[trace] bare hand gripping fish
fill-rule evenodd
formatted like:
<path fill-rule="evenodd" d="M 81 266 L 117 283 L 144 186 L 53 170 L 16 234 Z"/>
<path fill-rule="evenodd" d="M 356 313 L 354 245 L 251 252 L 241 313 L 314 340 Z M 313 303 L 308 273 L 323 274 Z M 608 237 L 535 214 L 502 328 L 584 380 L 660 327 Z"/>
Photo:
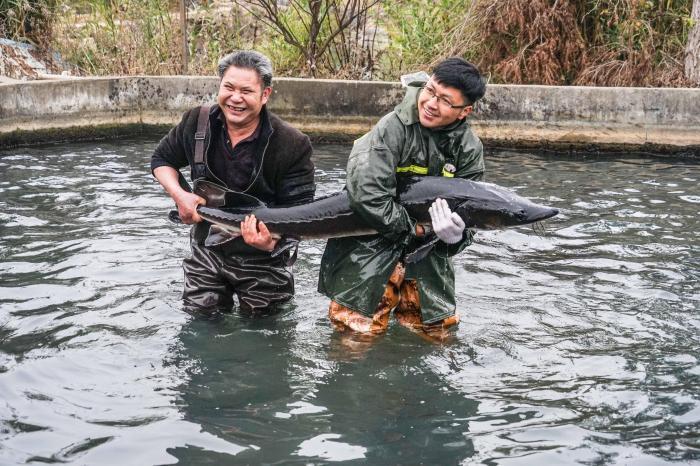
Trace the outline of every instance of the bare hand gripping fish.
<path fill-rule="evenodd" d="M 307 204 L 288 207 L 267 207 L 261 201 L 247 194 L 228 191 L 213 183 L 199 181 L 194 192 L 208 199 L 209 206 L 200 206 L 196 209 L 202 218 L 211 223 L 210 232 L 205 244 L 211 246 L 222 244 L 240 235 L 240 225 L 246 215 L 254 214 L 257 219 L 265 223 L 273 238 L 282 238 L 272 255 L 292 248 L 301 240 L 370 235 L 379 232 L 366 224 L 359 215 L 351 209 L 346 191 L 319 198 Z M 416 177 L 399 177 L 397 181 L 397 201 L 419 225 L 430 225 L 431 221 L 428 209 L 437 197 L 447 201 L 451 210 L 463 219 L 468 229 L 499 229 L 542 221 L 558 214 L 558 209 L 534 203 L 502 187 L 493 184 L 454 178 L 420 176 Z M 428 238 L 424 246 L 427 250 L 420 254 L 411 256 L 412 261 L 420 260 L 436 242 L 437 238 Z M 169 217 L 177 216 L 176 210 Z"/>

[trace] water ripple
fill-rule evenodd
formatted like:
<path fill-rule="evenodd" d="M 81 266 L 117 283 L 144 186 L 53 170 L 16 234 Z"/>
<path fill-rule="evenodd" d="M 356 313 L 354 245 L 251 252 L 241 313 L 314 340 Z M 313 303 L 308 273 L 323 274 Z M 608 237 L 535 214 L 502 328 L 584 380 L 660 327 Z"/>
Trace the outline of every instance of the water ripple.
<path fill-rule="evenodd" d="M 157 138 L 138 138 L 120 141 L 33 148 L 0 155 L 0 394 L 0 463 L 55 462 L 74 464 L 298 464 L 340 462 L 378 464 L 665 464 L 700 460 L 700 307 L 697 197 L 698 164 L 685 160 L 544 156 L 502 151 L 487 155 L 488 179 L 562 211 L 535 231 L 529 227 L 478 233 L 474 245 L 455 258 L 456 294 L 461 323 L 452 340 L 443 345 L 429 344 L 394 323 L 385 336 L 369 340 L 337 333 L 327 321 L 327 301 L 315 291 L 318 270 L 324 242 L 302 243 L 295 271 L 297 294 L 292 308 L 275 318 L 253 320 L 234 315 L 217 322 L 193 319 L 180 311 L 181 259 L 188 254 L 187 228 L 169 224 L 164 215 L 173 205 L 149 175 L 148 161 Z M 319 196 L 343 187 L 347 146 L 319 146 L 315 155 Z"/>

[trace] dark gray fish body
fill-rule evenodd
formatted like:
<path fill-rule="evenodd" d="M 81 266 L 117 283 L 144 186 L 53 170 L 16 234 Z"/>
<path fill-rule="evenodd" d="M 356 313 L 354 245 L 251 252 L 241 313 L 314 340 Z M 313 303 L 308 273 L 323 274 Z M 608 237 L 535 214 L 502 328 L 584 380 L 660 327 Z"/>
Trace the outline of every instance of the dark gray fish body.
<path fill-rule="evenodd" d="M 398 201 L 419 224 L 430 224 L 429 208 L 436 198 L 445 199 L 453 212 L 457 212 L 464 220 L 468 228 L 481 229 L 497 229 L 537 222 L 552 217 L 558 213 L 558 209 L 536 204 L 500 186 L 457 178 L 423 177 L 400 177 L 397 189 Z M 210 222 L 220 233 L 239 234 L 241 221 L 251 213 L 264 223 L 274 237 L 288 236 L 302 240 L 365 235 L 377 233 L 351 210 L 346 191 L 343 191 L 303 205 L 288 207 L 268 208 L 261 204 L 256 207 L 223 209 L 200 206 L 198 212 L 202 218 Z"/>

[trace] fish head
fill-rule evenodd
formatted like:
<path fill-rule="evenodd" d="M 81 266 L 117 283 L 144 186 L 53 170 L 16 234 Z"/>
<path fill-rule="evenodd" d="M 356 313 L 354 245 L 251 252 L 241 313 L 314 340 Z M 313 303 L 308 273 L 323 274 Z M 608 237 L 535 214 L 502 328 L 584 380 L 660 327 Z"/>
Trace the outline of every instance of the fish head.
<path fill-rule="evenodd" d="M 496 185 L 480 183 L 488 187 L 483 197 L 469 199 L 468 201 L 457 204 L 453 211 L 457 212 L 464 221 L 467 226 L 482 229 L 498 229 L 534 223 L 548 219 L 558 214 L 558 209 L 535 203 L 511 191 Z"/>

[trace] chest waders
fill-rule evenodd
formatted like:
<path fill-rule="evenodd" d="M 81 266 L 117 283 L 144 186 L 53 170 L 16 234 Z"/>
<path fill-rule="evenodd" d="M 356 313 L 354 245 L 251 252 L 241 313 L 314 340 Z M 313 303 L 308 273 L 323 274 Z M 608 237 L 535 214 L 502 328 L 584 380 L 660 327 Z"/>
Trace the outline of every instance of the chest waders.
<path fill-rule="evenodd" d="M 285 268 L 281 257 L 273 258 L 264 253 L 243 256 L 229 250 L 225 244 L 219 247 L 207 247 L 202 244 L 202 232 L 208 233 L 208 227 L 204 222 L 192 227 L 190 240 L 192 256 L 183 261 L 185 280 L 183 295 L 183 307 L 186 312 L 215 318 L 222 313 L 231 312 L 235 305 L 233 298 L 234 293 L 238 298 L 240 312 L 246 315 L 257 316 L 275 313 L 282 310 L 281 306 L 292 298 L 294 293 L 294 285 L 292 273 Z M 209 106 L 202 106 L 199 111 L 195 136 L 194 161 L 191 173 L 195 193 L 204 197 L 209 205 L 216 206 L 223 203 L 224 196 L 208 196 L 205 187 L 210 187 L 212 183 L 201 183 L 202 187 L 198 189 L 199 182 L 206 180 L 205 142 L 209 129 Z M 179 183 L 189 186 L 181 173 Z"/>

